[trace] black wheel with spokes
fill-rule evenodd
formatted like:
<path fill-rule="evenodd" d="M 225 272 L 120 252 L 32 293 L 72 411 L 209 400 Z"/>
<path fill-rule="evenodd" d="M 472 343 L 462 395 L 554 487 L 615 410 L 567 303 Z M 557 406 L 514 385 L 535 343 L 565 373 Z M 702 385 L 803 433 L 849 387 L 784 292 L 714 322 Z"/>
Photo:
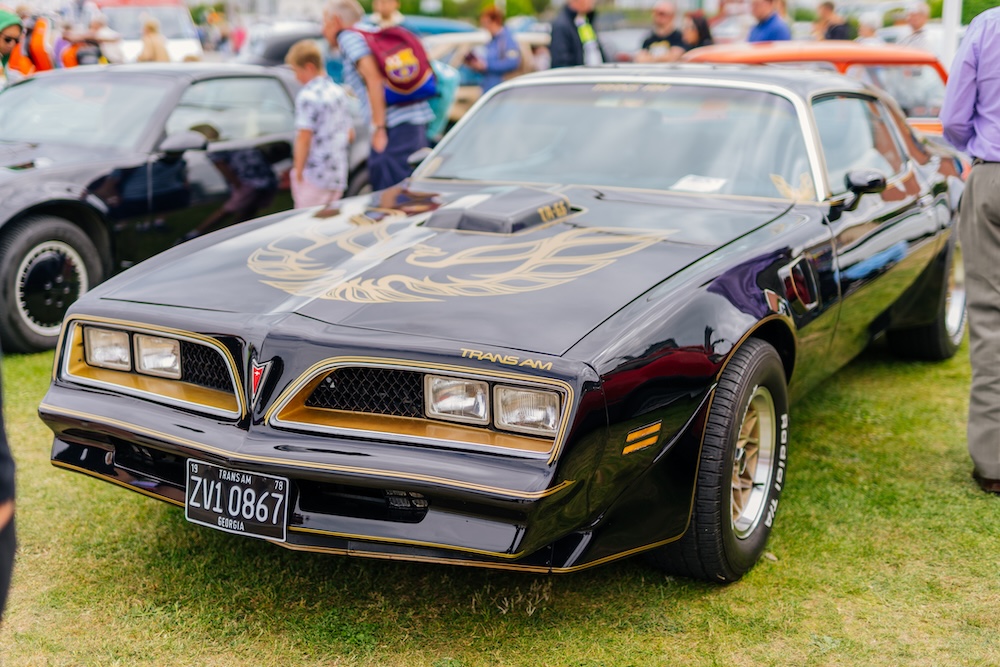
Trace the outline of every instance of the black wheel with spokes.
<path fill-rule="evenodd" d="M 0 235 L 0 314 L 0 334 L 5 350 L 29 352 L 52 348 L 56 343 L 62 322 L 70 305 L 100 280 L 102 274 L 100 256 L 94 244 L 83 230 L 66 220 L 51 216 L 36 216 L 20 220 Z"/>

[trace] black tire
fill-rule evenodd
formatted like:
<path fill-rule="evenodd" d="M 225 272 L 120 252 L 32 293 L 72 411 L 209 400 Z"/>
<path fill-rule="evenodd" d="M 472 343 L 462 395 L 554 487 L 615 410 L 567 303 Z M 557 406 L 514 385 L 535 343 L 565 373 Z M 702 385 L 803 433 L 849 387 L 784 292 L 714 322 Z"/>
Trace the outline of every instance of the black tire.
<path fill-rule="evenodd" d="M 100 256 L 93 242 L 82 229 L 62 218 L 44 215 L 25 218 L 0 231 L 0 338 L 6 351 L 31 352 L 54 348 L 57 341 L 61 323 L 69 306 L 103 278 Z"/>
<path fill-rule="evenodd" d="M 348 184 L 345 194 L 348 197 L 371 193 L 373 189 L 371 185 L 367 165 L 359 166 L 350 176 Z"/>
<path fill-rule="evenodd" d="M 731 582 L 739 579 L 754 566 L 763 553 L 771 531 L 785 477 L 787 460 L 788 400 L 784 367 L 776 350 L 766 342 L 751 337 L 736 351 L 723 372 L 710 405 L 700 459 L 693 511 L 687 531 L 681 539 L 653 550 L 648 554 L 655 565 L 671 573 L 712 582 Z M 755 435 L 759 439 L 754 452 L 752 439 Z"/>
<path fill-rule="evenodd" d="M 926 326 L 899 330 L 889 330 L 887 334 L 890 347 L 894 353 L 905 358 L 929 361 L 943 361 L 954 356 L 961 344 L 967 322 L 965 281 L 961 247 L 957 235 L 953 234 L 954 241 L 950 243 L 945 256 L 944 282 L 941 286 L 935 321 Z"/>

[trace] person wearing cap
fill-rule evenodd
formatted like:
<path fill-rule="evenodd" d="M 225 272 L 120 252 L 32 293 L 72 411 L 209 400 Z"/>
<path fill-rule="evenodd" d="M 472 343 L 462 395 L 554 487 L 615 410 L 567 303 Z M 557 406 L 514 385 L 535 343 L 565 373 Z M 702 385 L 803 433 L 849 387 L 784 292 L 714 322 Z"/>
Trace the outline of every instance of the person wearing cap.
<path fill-rule="evenodd" d="M 971 155 L 973 162 L 960 203 L 958 231 L 964 265 L 969 327 L 969 347 L 972 376 L 967 427 L 967 446 L 974 465 L 972 476 L 983 491 L 1000 495 L 1000 295 L 1000 264 L 996 261 L 1000 250 L 1000 81 L 996 74 L 1000 69 L 1000 8 L 992 8 L 976 16 L 969 25 L 953 61 L 940 114 L 944 138 L 957 149 Z"/>
<path fill-rule="evenodd" d="M 23 25 L 19 16 L 11 12 L 4 10 L 0 10 L 0 66 L 3 70 L 4 80 L 0 87 L 1 88 L 7 85 L 8 80 L 8 64 L 11 54 L 18 45 L 23 34 Z"/>

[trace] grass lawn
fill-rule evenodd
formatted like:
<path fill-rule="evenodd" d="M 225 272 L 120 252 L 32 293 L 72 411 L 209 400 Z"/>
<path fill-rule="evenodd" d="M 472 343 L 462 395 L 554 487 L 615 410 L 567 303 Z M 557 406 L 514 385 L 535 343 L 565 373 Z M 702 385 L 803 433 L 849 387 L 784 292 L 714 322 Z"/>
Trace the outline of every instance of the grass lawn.
<path fill-rule="evenodd" d="M 384 562 L 295 552 L 186 523 L 178 508 L 49 465 L 50 434 L 34 413 L 48 383 L 52 355 L 5 358 L 3 366 L 6 423 L 19 469 L 18 517 L 21 547 L 7 618 L 0 632 L 0 665 L 425 665 L 435 667 L 490 665 L 616 666 L 623 665 L 1000 665 L 1000 498 L 984 495 L 973 483 L 964 441 L 969 369 L 965 347 L 954 360 L 940 364 L 904 363 L 877 346 L 792 410 L 790 473 L 767 557 L 741 582 L 723 587 L 667 577 L 635 558 L 575 574 L 546 577 L 449 566 Z"/>

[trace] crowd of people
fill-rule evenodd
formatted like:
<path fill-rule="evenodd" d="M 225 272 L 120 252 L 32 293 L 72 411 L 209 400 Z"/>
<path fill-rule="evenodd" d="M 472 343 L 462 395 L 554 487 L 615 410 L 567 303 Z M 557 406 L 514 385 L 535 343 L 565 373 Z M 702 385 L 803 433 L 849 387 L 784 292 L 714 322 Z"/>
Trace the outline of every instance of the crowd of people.
<path fill-rule="evenodd" d="M 3 63 L 4 83 L 8 84 L 41 71 L 92 64 L 121 63 L 125 61 L 121 35 L 109 27 L 107 18 L 92 6 L 74 19 L 56 19 L 46 15 L 37 15 L 25 4 L 13 10 L 0 8 L 8 33 L 3 46 Z M 140 62 L 164 62 L 170 60 L 166 40 L 160 31 L 159 23 L 153 16 L 146 16 L 142 24 L 141 49 L 136 59 Z M 85 18 L 85 25 L 79 22 Z"/>
<path fill-rule="evenodd" d="M 714 26 L 725 20 L 730 15 L 723 11 L 709 19 L 701 9 L 684 13 L 679 20 L 675 4 L 669 0 L 661 0 L 653 6 L 651 13 L 652 29 L 632 60 L 645 63 L 678 61 L 687 51 L 715 43 L 712 32 Z M 557 67 L 599 64 L 608 60 L 594 26 L 596 21 L 595 0 L 568 0 L 552 21 L 551 66 Z M 813 40 L 851 40 L 868 44 L 885 43 L 877 32 L 882 26 L 881 17 L 873 13 L 863 14 L 851 23 L 838 13 L 834 2 L 826 0 L 818 5 L 810 36 Z M 750 14 L 755 22 L 746 38 L 749 43 L 793 40 L 792 23 L 785 0 L 750 0 Z M 897 44 L 928 51 L 933 51 L 925 30 L 930 14 L 930 7 L 924 2 L 918 2 L 899 16 L 899 27 L 909 31 Z"/>

